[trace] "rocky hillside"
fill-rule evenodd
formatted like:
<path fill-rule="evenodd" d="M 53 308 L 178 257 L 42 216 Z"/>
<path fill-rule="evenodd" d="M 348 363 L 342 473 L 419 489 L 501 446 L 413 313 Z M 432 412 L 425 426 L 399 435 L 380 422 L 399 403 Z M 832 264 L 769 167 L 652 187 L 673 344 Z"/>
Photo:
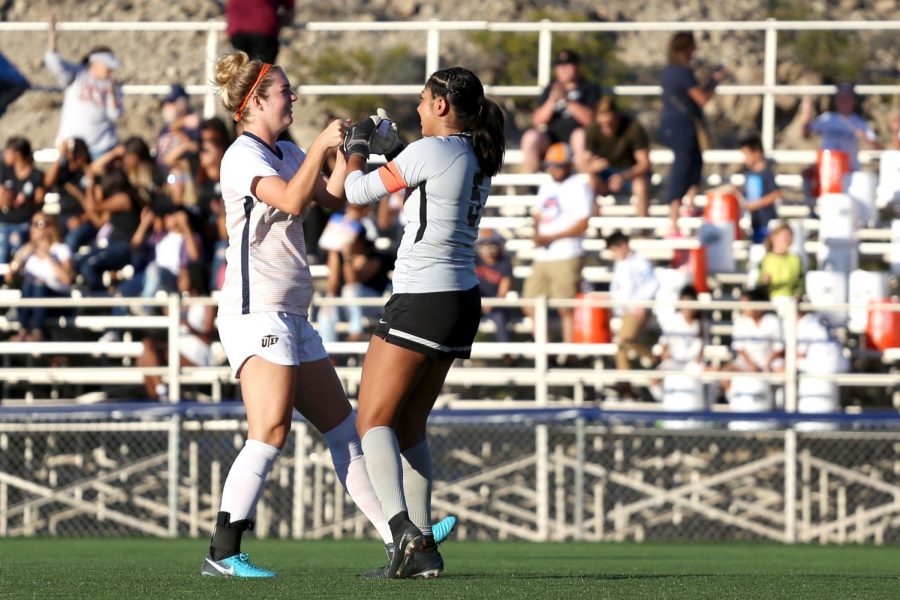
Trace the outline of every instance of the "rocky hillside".
<path fill-rule="evenodd" d="M 555 20 L 621 21 L 758 20 L 771 15 L 795 19 L 900 19 L 900 3 L 896 0 L 739 0 L 720 4 L 703 0 L 685 0 L 676 4 L 663 0 L 636 3 L 623 0 L 608 0 L 601 9 L 596 1 L 572 0 L 549 3 L 524 0 L 456 0 L 451 15 L 446 3 L 412 0 L 352 0 L 341 3 L 298 3 L 295 21 L 364 20 L 479 20 L 508 21 L 546 16 Z M 409 48 L 404 82 L 422 81 L 424 34 L 324 34 L 288 28 L 283 35 L 284 49 L 279 59 L 295 82 L 345 81 L 395 82 L 399 72 L 385 73 L 358 66 L 384 49 Z M 843 79 L 848 73 L 863 83 L 896 83 L 898 66 L 892 33 L 785 35 L 779 35 L 779 82 L 812 83 Z M 123 61 L 120 79 L 127 83 L 203 83 L 205 33 L 94 33 L 60 32 L 60 53 L 76 61 L 97 43 L 112 46 Z M 0 20 L 12 22 L 44 21 L 52 10 L 60 21 L 205 21 L 222 19 L 224 0 L 193 0 L 187 3 L 158 0 L 0 0 Z M 48 38 L 44 32 L 2 33 L 0 50 L 20 68 L 38 89 L 25 94 L 0 119 L 0 140 L 19 133 L 28 136 L 38 148 L 51 145 L 57 129 L 61 95 L 41 62 Z M 756 32 L 717 32 L 700 35 L 697 62 L 700 71 L 726 60 L 736 84 L 761 84 L 763 80 L 763 34 Z M 626 83 L 654 84 L 664 62 L 667 33 L 630 33 L 615 36 L 610 43 L 618 66 L 616 76 Z M 719 97 L 708 110 L 722 145 L 759 127 L 761 98 L 747 97 Z M 497 59 L 466 34 L 448 33 L 441 36 L 445 59 L 489 74 Z M 160 125 L 157 98 L 128 96 L 120 133 L 153 136 Z M 301 99 L 293 134 L 302 141 L 312 134 L 329 109 L 348 110 L 328 97 Z M 778 100 L 779 145 L 803 147 L 793 123 L 799 98 L 784 96 Z M 884 135 L 893 101 L 891 97 L 868 97 L 863 108 Z M 630 106 L 649 128 L 655 127 L 656 100 L 635 100 Z M 220 50 L 228 49 L 226 36 L 220 35 Z M 523 127 L 526 120 L 520 115 L 516 125 Z M 505 106 L 515 109 L 511 99 Z"/>

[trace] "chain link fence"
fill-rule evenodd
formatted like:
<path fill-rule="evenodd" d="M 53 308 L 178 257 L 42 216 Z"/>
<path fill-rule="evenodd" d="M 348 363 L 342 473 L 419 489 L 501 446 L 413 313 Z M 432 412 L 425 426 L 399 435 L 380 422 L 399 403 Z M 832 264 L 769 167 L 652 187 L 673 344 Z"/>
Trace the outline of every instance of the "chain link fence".
<path fill-rule="evenodd" d="M 436 474 L 433 505 L 436 518 L 452 512 L 460 517 L 458 536 L 463 539 L 582 540 L 771 540 L 788 542 L 883 543 L 900 540 L 900 429 L 879 429 L 796 432 L 795 428 L 733 432 L 721 425 L 699 429 L 667 429 L 673 422 L 616 422 L 597 420 L 594 412 L 547 410 L 540 416 L 507 412 L 446 410 L 436 418 L 429 434 Z M 194 416 L 141 414 L 122 410 L 103 419 L 5 419 L 0 425 L 0 536 L 131 535 L 206 537 L 211 532 L 225 476 L 245 437 L 245 421 L 236 414 Z M 375 532 L 343 491 L 332 470 L 329 451 L 317 431 L 299 421 L 272 472 L 257 511 L 255 536 L 280 538 L 367 537 Z"/>

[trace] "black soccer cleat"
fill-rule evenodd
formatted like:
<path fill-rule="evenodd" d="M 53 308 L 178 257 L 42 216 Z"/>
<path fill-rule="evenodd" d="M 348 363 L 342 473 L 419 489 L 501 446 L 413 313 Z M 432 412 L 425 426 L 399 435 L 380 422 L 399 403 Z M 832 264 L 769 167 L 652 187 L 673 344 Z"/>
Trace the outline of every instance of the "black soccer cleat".
<path fill-rule="evenodd" d="M 444 565 L 442 557 L 438 550 L 438 546 L 433 537 L 426 537 L 422 546 L 414 552 L 409 563 L 406 576 L 410 578 L 419 578 L 423 579 L 439 577 L 444 569 Z"/>
<path fill-rule="evenodd" d="M 383 579 L 390 578 L 388 571 L 394 552 L 394 547 L 393 543 L 384 544 L 389 564 L 366 572 L 359 576 L 363 578 L 376 579 Z"/>
<path fill-rule="evenodd" d="M 421 531 L 410 521 L 408 514 L 404 511 L 391 518 L 389 522 L 394 540 L 394 551 L 387 569 L 387 578 L 405 578 L 409 576 L 409 570 L 413 554 L 423 547 L 425 538 Z"/>

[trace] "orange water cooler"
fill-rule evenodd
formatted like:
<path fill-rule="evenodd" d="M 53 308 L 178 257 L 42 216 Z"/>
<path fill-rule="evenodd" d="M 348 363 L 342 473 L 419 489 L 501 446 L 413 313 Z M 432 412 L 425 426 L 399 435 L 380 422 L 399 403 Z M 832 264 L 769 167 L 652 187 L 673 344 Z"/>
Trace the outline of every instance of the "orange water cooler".
<path fill-rule="evenodd" d="M 816 197 L 828 194 L 838 194 L 843 193 L 845 176 L 851 173 L 850 160 L 849 156 L 846 152 L 838 150 L 818 150 L 815 174 L 817 180 L 813 185 L 813 192 Z"/>
<path fill-rule="evenodd" d="M 702 247 L 689 250 L 687 265 L 688 270 L 693 274 L 693 286 L 698 293 L 707 293 L 710 291 L 707 283 L 707 269 L 706 248 Z"/>
<path fill-rule="evenodd" d="M 573 343 L 610 343 L 612 339 L 610 327 L 610 308 L 603 306 L 575 306 L 573 313 Z M 575 297 L 580 300 L 591 298 L 606 298 L 605 294 L 594 293 L 584 294 L 580 293 Z"/>
<path fill-rule="evenodd" d="M 868 346 L 883 351 L 890 348 L 900 348 L 900 311 L 895 311 L 876 308 L 871 305 L 876 304 L 900 304 L 900 299 L 886 299 L 884 300 L 873 300 L 869 302 L 868 319 L 866 330 L 866 341 Z"/>
<path fill-rule="evenodd" d="M 740 223 L 739 225 L 741 211 L 739 202 L 736 196 L 729 192 L 711 192 L 707 194 L 707 202 L 704 211 L 704 220 L 710 223 L 717 224 L 733 224 L 735 233 L 735 240 L 741 239 Z"/>

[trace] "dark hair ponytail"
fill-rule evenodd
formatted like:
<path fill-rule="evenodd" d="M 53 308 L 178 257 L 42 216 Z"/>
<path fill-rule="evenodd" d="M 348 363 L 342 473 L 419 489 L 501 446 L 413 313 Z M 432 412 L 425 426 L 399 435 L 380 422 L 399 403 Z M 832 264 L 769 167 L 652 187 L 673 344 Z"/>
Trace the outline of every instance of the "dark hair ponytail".
<path fill-rule="evenodd" d="M 495 176 L 501 169 L 505 148 L 505 116 L 497 104 L 484 96 L 483 86 L 477 76 L 467 69 L 460 67 L 452 67 L 436 71 L 425 84 L 435 97 L 445 97 L 454 110 L 458 124 L 462 130 L 471 134 L 473 139 L 473 148 L 482 173 L 487 176 Z"/>

